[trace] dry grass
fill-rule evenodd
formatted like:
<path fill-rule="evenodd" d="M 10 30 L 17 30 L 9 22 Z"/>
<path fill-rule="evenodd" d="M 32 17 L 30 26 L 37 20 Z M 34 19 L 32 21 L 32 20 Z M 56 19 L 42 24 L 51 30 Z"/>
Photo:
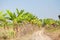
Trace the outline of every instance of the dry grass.
<path fill-rule="evenodd" d="M 0 40 L 27 40 L 31 37 L 32 33 L 37 31 L 41 29 L 36 25 L 33 25 L 29 23 L 26 24 L 21 24 L 21 25 L 17 27 L 17 26 L 14 28 L 9 28 L 11 27 L 5 28 L 1 27 L 3 28 L 0 28 Z M 48 29 L 48 28 L 45 29 L 49 31 L 45 31 L 47 35 L 50 35 L 48 36 L 52 37 L 52 39 L 56 40 L 60 40 L 60 29 L 59 31 L 60 27 L 56 27 L 58 28 L 52 28 Z M 11 31 L 15 33 L 13 35 L 11 34 L 12 35 L 7 34 Z M 57 31 L 57 29 L 58 29 L 58 30 Z M 3 34 L 4 34 L 4 35 L 3 36 Z"/>
<path fill-rule="evenodd" d="M 60 27 L 55 27 L 57 28 L 52 28 L 48 30 L 47 28 L 46 30 L 46 34 L 50 36 L 53 40 L 60 40 Z"/>
<path fill-rule="evenodd" d="M 35 31 L 39 30 L 39 27 L 37 25 L 27 24 L 21 24 L 20 26 L 16 26 L 12 28 L 10 27 L 4 27 L 6 28 L 2 27 L 0 29 L 0 40 L 20 40 L 24 38 L 24 35 L 25 37 L 26 35 L 25 40 L 26 38 L 27 37 Z M 9 33 L 12 32 L 13 32 L 13 34 Z M 28 35 L 27 36 L 27 34 L 28 34 Z"/>

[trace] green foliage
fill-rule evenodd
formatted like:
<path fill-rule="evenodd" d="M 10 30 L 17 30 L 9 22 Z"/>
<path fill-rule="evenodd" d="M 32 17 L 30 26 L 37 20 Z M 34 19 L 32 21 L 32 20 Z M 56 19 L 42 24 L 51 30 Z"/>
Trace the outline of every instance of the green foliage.
<path fill-rule="evenodd" d="M 0 21 L 6 21 L 5 17 L 6 15 L 5 13 L 4 15 L 2 11 L 0 11 Z"/>
<path fill-rule="evenodd" d="M 42 25 L 42 21 L 37 18 L 35 18 L 31 20 L 32 23 L 37 25 L 40 26 Z"/>
<path fill-rule="evenodd" d="M 60 25 L 60 20 L 56 20 L 56 24 L 59 25 Z"/>
<path fill-rule="evenodd" d="M 24 10 L 19 11 L 17 8 L 16 11 L 19 17 L 21 14 L 23 14 Z"/>
<path fill-rule="evenodd" d="M 44 19 L 43 21 L 45 25 L 49 24 L 47 25 L 55 24 L 55 20 L 51 19 Z"/>
<path fill-rule="evenodd" d="M 9 15 L 11 20 L 14 20 L 16 17 L 15 13 L 10 12 L 12 11 L 7 10 L 7 12 Z"/>
<path fill-rule="evenodd" d="M 30 21 L 35 17 L 33 15 L 28 12 L 22 15 L 24 21 L 25 20 Z"/>
<path fill-rule="evenodd" d="M 5 15 L 1 10 L 0 12 L 0 26 L 5 26 L 7 23 L 6 13 Z"/>
<path fill-rule="evenodd" d="M 13 21 L 14 24 L 19 22 L 20 20 L 21 22 L 22 17 L 21 17 L 23 14 L 24 10 L 18 11 L 20 10 L 16 9 L 17 13 L 17 16 L 16 13 L 12 13 L 11 11 L 7 10 L 7 14 L 9 14 L 9 17 L 7 17 L 9 20 Z"/>
<path fill-rule="evenodd" d="M 27 21 L 31 23 L 35 24 L 39 26 L 44 25 L 52 25 L 53 24 L 60 25 L 60 21 L 51 19 L 50 18 L 44 19 L 40 19 L 35 16 L 32 14 L 28 12 L 26 12 L 23 10 L 19 11 L 17 8 L 15 13 L 14 11 L 14 13 L 9 10 L 5 11 L 7 12 L 7 14 L 2 12 L 1 10 L 0 13 L 0 23 L 2 23 L 2 25 L 5 21 L 5 24 L 10 22 L 7 22 L 7 20 L 10 20 L 14 23 L 12 24 L 20 23 L 24 21 Z M 7 15 L 7 16 L 6 17 L 6 15 Z"/>

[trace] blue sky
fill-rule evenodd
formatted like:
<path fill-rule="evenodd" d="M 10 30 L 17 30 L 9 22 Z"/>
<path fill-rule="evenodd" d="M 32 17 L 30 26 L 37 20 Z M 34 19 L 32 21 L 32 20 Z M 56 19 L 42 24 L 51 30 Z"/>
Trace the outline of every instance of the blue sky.
<path fill-rule="evenodd" d="M 15 11 L 17 7 L 19 10 L 24 9 L 24 10 L 32 13 L 40 18 L 49 18 L 58 19 L 58 15 L 60 14 L 60 0 L 0 0 L 0 10 L 4 10 L 8 9 L 12 11 Z"/>

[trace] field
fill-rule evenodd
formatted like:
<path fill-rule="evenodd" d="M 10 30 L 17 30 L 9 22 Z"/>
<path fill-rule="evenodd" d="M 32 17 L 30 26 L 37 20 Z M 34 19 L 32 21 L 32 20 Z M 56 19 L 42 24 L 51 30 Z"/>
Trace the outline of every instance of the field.
<path fill-rule="evenodd" d="M 29 40 L 34 32 L 36 32 L 42 29 L 43 27 L 44 29 L 45 34 L 49 36 L 54 40 L 60 40 L 60 31 L 59 33 L 60 29 L 60 20 L 55 20 L 51 18 L 40 19 L 31 13 L 27 12 L 23 11 L 25 10 L 18 11 L 20 10 L 16 9 L 16 12 L 11 12 L 10 10 L 6 10 L 5 14 L 3 11 L 0 11 L 0 40 Z"/>

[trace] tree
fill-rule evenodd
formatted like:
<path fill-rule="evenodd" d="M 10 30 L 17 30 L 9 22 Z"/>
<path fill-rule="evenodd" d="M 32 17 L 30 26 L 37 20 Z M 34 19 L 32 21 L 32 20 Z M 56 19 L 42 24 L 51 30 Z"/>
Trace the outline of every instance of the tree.
<path fill-rule="evenodd" d="M 58 15 L 59 20 L 60 19 L 60 15 Z"/>

